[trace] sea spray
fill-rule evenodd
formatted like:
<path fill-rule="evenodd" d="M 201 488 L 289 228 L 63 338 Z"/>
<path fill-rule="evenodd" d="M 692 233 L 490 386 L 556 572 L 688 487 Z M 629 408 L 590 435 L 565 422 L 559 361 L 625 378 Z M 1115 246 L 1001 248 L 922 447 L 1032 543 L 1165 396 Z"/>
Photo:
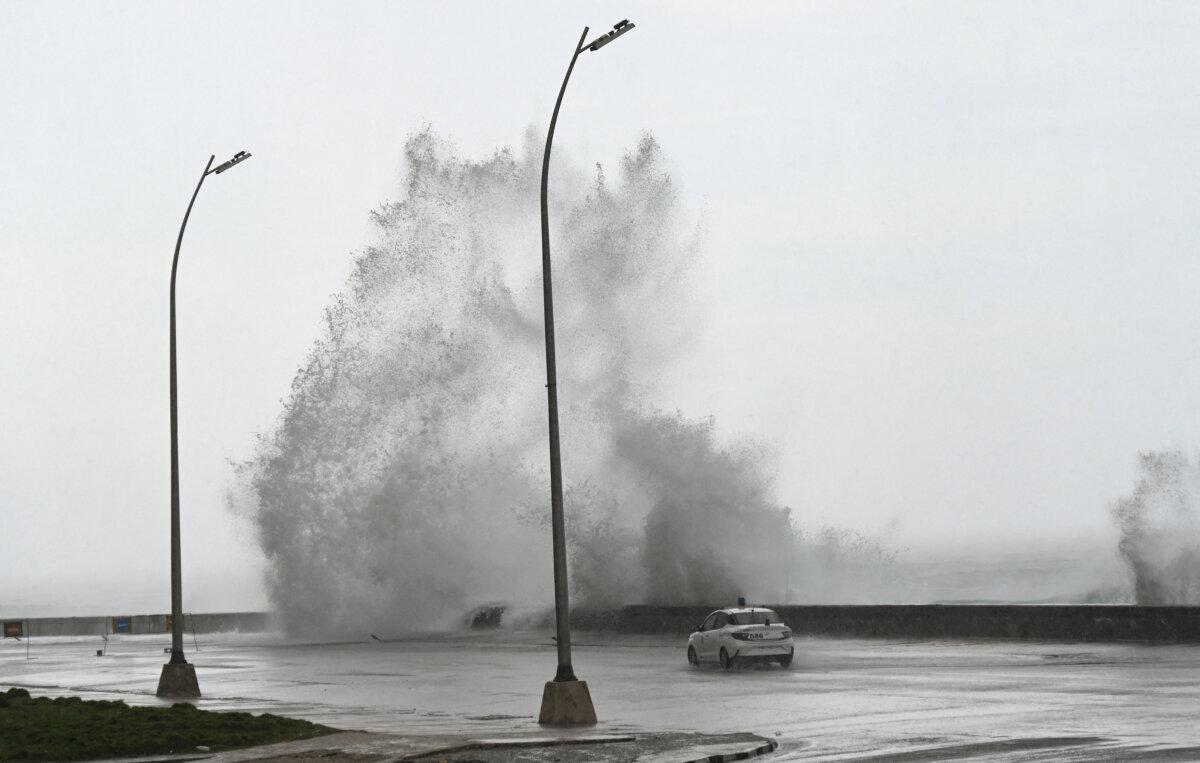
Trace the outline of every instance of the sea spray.
<path fill-rule="evenodd" d="M 275 431 L 261 437 L 255 456 L 238 466 L 237 508 L 251 517 L 268 563 L 267 593 L 289 629 L 298 632 L 370 632 L 453 625 L 471 607 L 492 602 L 543 607 L 551 600 L 538 195 L 541 145 L 531 131 L 519 156 L 505 148 L 480 161 L 464 159 L 428 128 L 405 143 L 406 172 L 400 198 L 374 211 L 375 241 L 355 256 L 352 274 L 325 313 L 324 330 L 298 372 Z M 862 561 L 874 567 L 888 556 L 872 544 L 840 544 L 842 570 L 822 570 L 822 546 L 800 531 L 787 508 L 776 505 L 760 454 L 752 447 L 721 446 L 709 422 L 655 408 L 656 377 L 688 348 L 704 317 L 691 282 L 698 269 L 700 225 L 684 216 L 658 143 L 646 134 L 623 159 L 615 182 L 600 168 L 590 177 L 559 158 L 552 171 L 551 211 L 568 538 L 576 602 L 597 607 L 646 601 L 725 604 L 740 593 L 761 599 L 808 601 L 826 598 L 807 579 L 861 580 L 844 572 Z"/>
<path fill-rule="evenodd" d="M 645 520 L 645 536 L 641 553 L 648 583 L 647 598 L 654 603 L 702 604 L 713 601 L 733 601 L 751 587 L 759 600 L 783 601 L 784 572 L 794 553 L 789 509 L 773 505 L 769 492 L 771 484 L 751 448 L 722 448 L 716 443 L 711 420 L 689 421 L 678 415 L 633 415 L 624 416 L 615 435 L 615 450 L 652 502 Z"/>
<path fill-rule="evenodd" d="M 1180 451 L 1142 453 L 1140 457 L 1140 476 L 1132 494 L 1117 501 L 1110 511 L 1120 530 L 1119 550 L 1131 573 L 1136 603 L 1146 605 L 1200 605 L 1200 459 L 1193 461 Z"/>

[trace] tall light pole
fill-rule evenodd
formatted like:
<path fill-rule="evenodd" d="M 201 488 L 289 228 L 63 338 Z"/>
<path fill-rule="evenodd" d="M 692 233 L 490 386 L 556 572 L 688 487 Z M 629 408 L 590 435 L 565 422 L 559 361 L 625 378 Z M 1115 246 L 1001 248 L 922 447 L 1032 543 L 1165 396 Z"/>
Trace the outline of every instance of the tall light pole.
<path fill-rule="evenodd" d="M 586 683 L 577 679 L 572 668 L 569 616 L 568 575 L 564 521 L 556 375 L 551 264 L 547 194 L 550 156 L 556 122 L 569 79 L 578 56 L 586 50 L 594 52 L 635 27 L 627 20 L 621 20 L 610 32 L 589 43 L 583 44 L 589 29 L 585 27 L 573 54 L 554 107 L 546 140 L 541 179 L 541 211 L 542 255 L 550 459 L 553 561 L 558 667 L 555 679 L 545 685 L 538 723 L 554 725 L 577 724 L 595 724 L 597 719 Z"/>
<path fill-rule="evenodd" d="M 176 243 L 170 278 L 169 364 L 171 462 L 171 584 L 172 606 L 172 645 L 170 662 L 164 665 L 156 694 L 161 697 L 200 697 L 200 692 L 194 666 L 185 660 L 183 648 L 184 617 L 182 607 L 181 577 L 179 462 L 177 399 L 176 324 L 176 276 L 182 239 L 193 206 L 205 178 L 211 174 L 219 174 L 250 157 L 249 153 L 241 151 L 216 168 L 211 168 L 216 156 L 210 156 L 185 213 Z"/>

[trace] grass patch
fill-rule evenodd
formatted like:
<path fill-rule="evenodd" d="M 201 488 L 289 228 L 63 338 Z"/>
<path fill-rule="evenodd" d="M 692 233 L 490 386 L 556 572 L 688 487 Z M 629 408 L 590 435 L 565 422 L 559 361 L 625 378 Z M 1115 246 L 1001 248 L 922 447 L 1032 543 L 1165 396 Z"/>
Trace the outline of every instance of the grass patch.
<path fill-rule="evenodd" d="M 266 714 L 257 715 L 241 712 L 214 712 L 201 710 L 188 703 L 178 703 L 168 707 L 132 707 L 121 701 L 85 701 L 77 697 L 34 698 L 24 689 L 14 688 L 0 694 L 0 760 L 79 760 L 108 757 L 197 752 L 197 746 L 205 746 L 214 751 L 303 739 L 334 733 L 338 730 L 305 721 Z"/>

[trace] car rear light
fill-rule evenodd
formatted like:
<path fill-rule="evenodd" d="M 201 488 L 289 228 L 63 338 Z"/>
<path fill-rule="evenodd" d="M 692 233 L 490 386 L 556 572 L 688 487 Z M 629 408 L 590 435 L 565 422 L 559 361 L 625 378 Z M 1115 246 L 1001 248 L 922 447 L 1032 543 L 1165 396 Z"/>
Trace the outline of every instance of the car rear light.
<path fill-rule="evenodd" d="M 781 638 L 790 638 L 792 634 L 790 630 L 784 630 L 781 635 Z"/>

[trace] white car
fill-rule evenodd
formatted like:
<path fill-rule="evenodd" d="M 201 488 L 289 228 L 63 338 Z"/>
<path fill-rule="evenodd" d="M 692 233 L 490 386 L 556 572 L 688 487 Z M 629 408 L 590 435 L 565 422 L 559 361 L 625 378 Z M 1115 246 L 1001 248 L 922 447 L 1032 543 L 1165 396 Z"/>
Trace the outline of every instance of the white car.
<path fill-rule="evenodd" d="M 727 670 L 739 661 L 775 661 L 784 667 L 790 666 L 793 658 L 794 648 L 791 630 L 773 610 L 757 607 L 737 607 L 718 610 L 710 614 L 689 637 L 687 654 L 690 665 L 698 665 L 704 661 L 716 661 Z"/>

